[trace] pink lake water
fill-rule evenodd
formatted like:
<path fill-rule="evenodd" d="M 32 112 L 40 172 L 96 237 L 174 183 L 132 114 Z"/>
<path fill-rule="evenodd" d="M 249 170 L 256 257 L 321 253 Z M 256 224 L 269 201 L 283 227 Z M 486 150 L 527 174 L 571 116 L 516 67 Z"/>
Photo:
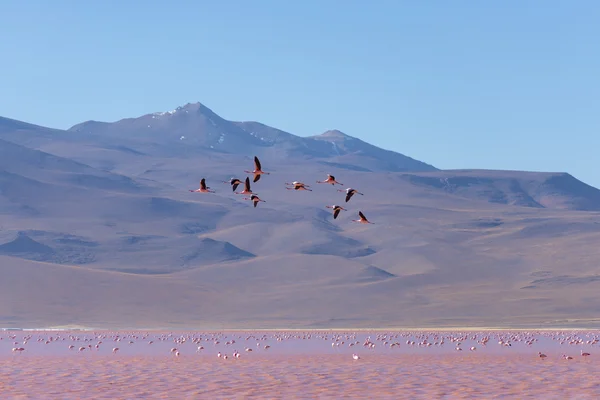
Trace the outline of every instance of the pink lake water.
<path fill-rule="evenodd" d="M 279 332 L 214 332 L 9 331 L 0 333 L 0 399 L 386 399 L 600 399 L 599 331 L 463 332 L 340 332 L 333 331 Z M 540 359 L 538 351 L 548 356 Z"/>

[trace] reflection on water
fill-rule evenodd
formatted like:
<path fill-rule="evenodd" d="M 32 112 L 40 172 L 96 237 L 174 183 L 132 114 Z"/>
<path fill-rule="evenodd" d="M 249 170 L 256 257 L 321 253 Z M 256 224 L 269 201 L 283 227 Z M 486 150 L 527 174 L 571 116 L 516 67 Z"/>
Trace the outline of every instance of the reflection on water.
<path fill-rule="evenodd" d="M 325 332 L 87 332 L 54 332 L 0 332 L 0 398 L 47 399 L 287 399 L 519 399 L 600 399 L 600 364 L 597 352 L 599 332 Z M 538 357 L 538 351 L 547 354 L 545 358 Z M 562 354 L 570 355 L 572 359 L 563 359 Z M 240 354 L 239 358 L 234 356 L 236 349 Z"/>

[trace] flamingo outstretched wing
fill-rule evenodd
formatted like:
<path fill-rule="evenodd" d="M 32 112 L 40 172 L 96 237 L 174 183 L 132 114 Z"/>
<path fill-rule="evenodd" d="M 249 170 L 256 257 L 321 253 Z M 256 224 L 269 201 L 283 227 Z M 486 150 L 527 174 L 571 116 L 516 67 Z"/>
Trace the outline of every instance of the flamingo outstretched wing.
<path fill-rule="evenodd" d="M 338 216 L 341 211 L 342 210 L 338 208 L 338 209 L 335 210 L 333 215 L 334 219 L 337 219 Z"/>
<path fill-rule="evenodd" d="M 355 192 L 352 191 L 348 192 L 345 198 L 345 202 L 348 202 L 354 194 L 354 193 Z"/>

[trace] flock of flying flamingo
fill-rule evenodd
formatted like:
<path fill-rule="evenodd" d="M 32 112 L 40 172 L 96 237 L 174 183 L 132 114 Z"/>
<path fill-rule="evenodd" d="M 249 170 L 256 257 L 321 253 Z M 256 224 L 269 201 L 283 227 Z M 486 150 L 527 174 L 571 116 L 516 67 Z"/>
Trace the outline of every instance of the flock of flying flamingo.
<path fill-rule="evenodd" d="M 250 195 L 250 197 L 245 197 L 242 199 L 252 201 L 255 208 L 259 202 L 266 202 L 252 191 L 249 176 L 243 182 L 237 178 L 233 178 L 229 181 L 223 181 L 223 183 L 230 183 L 232 190 L 235 194 Z M 261 175 L 270 175 L 270 172 L 263 171 L 260 160 L 255 155 L 254 160 L 254 171 L 246 170 L 243 172 L 254 175 L 253 183 L 259 182 Z M 301 190 L 312 191 L 309 185 L 298 181 L 294 181 L 291 183 L 285 183 L 287 190 Z M 206 178 L 201 178 L 199 189 L 190 189 L 190 192 L 203 193 L 215 193 L 215 191 L 206 185 Z M 345 201 L 347 204 L 355 194 L 362 195 L 364 194 L 350 187 L 349 187 L 345 189 L 338 189 L 337 191 L 346 193 Z M 338 185 L 343 186 L 343 183 L 338 182 L 333 175 L 327 173 L 327 179 L 321 181 L 317 180 L 317 184 L 330 184 L 333 186 Z M 327 205 L 326 208 L 332 209 L 333 218 L 336 219 L 342 210 L 347 211 L 347 209 L 339 205 Z M 351 221 L 366 224 L 374 224 L 365 217 L 362 211 L 358 211 L 359 219 Z M 244 184 L 244 189 L 238 192 L 237 189 L 240 184 Z"/>
<path fill-rule="evenodd" d="M 12 333 L 5 336 L 0 335 L 0 344 L 10 342 L 16 347 L 11 348 L 13 353 L 22 353 L 29 341 L 36 342 L 40 345 L 55 345 L 68 351 L 87 352 L 98 352 L 105 347 L 112 349 L 112 354 L 119 352 L 122 347 L 142 344 L 158 346 L 157 350 L 178 357 L 183 354 L 198 354 L 212 349 L 218 357 L 225 360 L 229 358 L 228 353 L 235 359 L 242 357 L 239 348 L 248 354 L 254 351 L 268 351 L 272 346 L 279 347 L 298 348 L 293 342 L 313 342 L 312 347 L 321 347 L 318 343 L 331 343 L 331 347 L 337 354 L 345 348 L 352 352 L 352 358 L 358 361 L 361 346 L 364 352 L 383 351 L 404 348 L 412 352 L 417 349 L 435 348 L 462 351 L 464 346 L 474 353 L 486 348 L 488 344 L 496 342 L 501 349 L 530 348 L 537 345 L 549 349 L 558 345 L 565 360 L 574 360 L 573 356 L 563 354 L 565 346 L 579 348 L 580 356 L 585 359 L 592 353 L 582 350 L 584 346 L 595 347 L 600 341 L 600 334 L 589 332 L 445 332 L 381 332 L 375 333 L 361 332 L 332 332 L 322 331 L 262 333 L 258 332 L 189 332 L 185 333 L 117 332 L 81 332 L 57 331 L 18 334 Z M 538 351 L 536 356 L 544 360 L 548 355 Z M 308 349 L 304 346 L 303 354 Z"/>

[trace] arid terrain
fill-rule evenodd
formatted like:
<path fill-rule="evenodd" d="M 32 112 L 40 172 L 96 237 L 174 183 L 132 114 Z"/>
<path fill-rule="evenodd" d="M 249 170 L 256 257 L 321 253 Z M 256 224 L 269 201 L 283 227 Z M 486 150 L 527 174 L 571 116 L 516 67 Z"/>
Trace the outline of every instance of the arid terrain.
<path fill-rule="evenodd" d="M 228 121 L 198 103 L 111 123 L 88 121 L 66 130 L 50 129 L 0 117 L 0 327 L 87 327 L 121 329 L 329 328 L 478 327 L 598 327 L 600 323 L 600 191 L 563 172 L 468 170 L 440 170 L 431 164 L 379 148 L 335 130 L 305 138 L 254 122 Z M 256 154 L 267 174 L 250 186 L 264 201 L 255 208 L 227 183 L 233 176 L 244 180 Z M 285 190 L 285 182 L 304 181 L 313 191 Z M 203 177 L 215 193 L 190 193 Z M 343 190 L 350 186 L 363 193 L 345 203 Z M 335 221 L 326 206 L 335 204 L 346 207 Z M 332 173 L 343 186 L 315 183 Z M 360 209 L 373 224 L 355 224 Z"/>
<path fill-rule="evenodd" d="M 223 399 L 541 399 L 597 399 L 600 394 L 598 348 L 599 331 L 493 332 L 394 332 L 307 331 L 233 332 L 81 332 L 10 332 L 0 333 L 0 390 L 4 399 L 185 399 L 200 398 Z M 10 352 L 12 345 L 25 350 Z"/>

